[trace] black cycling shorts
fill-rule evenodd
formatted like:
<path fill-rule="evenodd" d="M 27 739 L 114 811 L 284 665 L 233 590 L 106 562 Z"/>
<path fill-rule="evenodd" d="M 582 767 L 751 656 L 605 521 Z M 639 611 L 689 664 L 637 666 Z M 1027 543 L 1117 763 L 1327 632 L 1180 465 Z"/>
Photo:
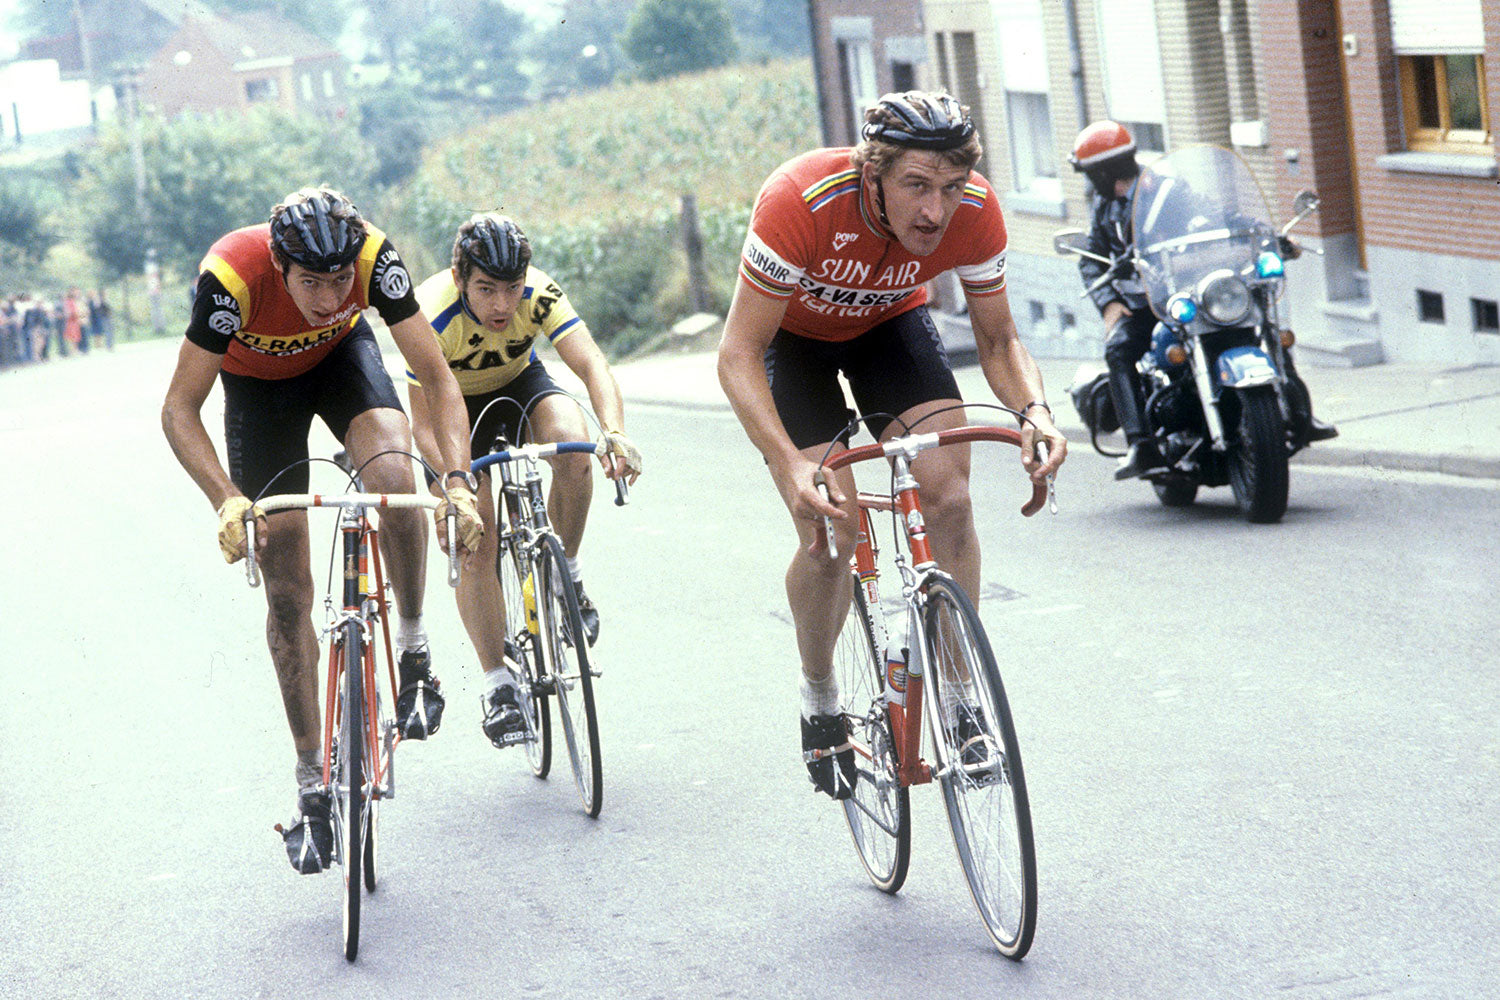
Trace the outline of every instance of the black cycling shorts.
<path fill-rule="evenodd" d="M 852 418 L 836 376 L 842 371 L 848 381 L 860 415 L 867 419 L 864 425 L 877 439 L 894 418 L 914 406 L 939 399 L 962 399 L 936 328 L 926 307 L 921 305 L 880 324 L 853 339 L 837 343 L 818 341 L 780 329 L 764 354 L 765 369 L 779 417 L 797 449 L 826 444 L 842 436 Z"/>
<path fill-rule="evenodd" d="M 354 327 L 324 359 L 308 372 L 285 379 L 264 379 L 221 372 L 225 406 L 225 436 L 231 480 L 249 497 L 256 498 L 277 477 L 269 493 L 306 493 L 309 481 L 307 440 L 313 417 L 318 416 L 341 443 L 353 419 L 363 412 L 383 407 L 404 412 L 368 321 L 359 318 Z M 303 462 L 278 477 L 278 473 L 297 462 Z"/>
<path fill-rule="evenodd" d="M 563 392 L 547 371 L 540 359 L 534 359 L 516 376 L 498 389 L 485 393 L 464 396 L 471 429 L 471 454 L 476 458 L 489 453 L 497 437 L 502 433 L 509 444 L 525 444 L 531 439 L 529 420 L 523 420 L 523 416 L 529 417 L 537 402 L 546 395 Z"/>

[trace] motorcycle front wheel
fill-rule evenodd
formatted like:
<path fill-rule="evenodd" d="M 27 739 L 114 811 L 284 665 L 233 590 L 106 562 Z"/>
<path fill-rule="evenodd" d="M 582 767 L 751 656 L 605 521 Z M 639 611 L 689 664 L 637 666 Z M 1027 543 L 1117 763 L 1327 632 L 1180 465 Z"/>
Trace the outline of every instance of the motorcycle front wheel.
<path fill-rule="evenodd" d="M 1280 520 L 1287 507 L 1289 488 L 1288 454 L 1285 445 L 1286 430 L 1274 389 L 1264 386 L 1237 393 L 1239 406 L 1238 433 L 1229 455 L 1229 478 L 1237 504 L 1250 523 L 1273 523 Z"/>

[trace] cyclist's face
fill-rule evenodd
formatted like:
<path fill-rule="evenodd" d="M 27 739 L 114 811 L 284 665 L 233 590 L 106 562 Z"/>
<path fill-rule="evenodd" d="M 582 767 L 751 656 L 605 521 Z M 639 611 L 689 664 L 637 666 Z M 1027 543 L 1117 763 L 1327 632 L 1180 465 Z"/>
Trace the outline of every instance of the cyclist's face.
<path fill-rule="evenodd" d="M 310 325 L 317 327 L 329 325 L 348 299 L 355 279 L 355 264 L 347 264 L 335 272 L 328 273 L 309 270 L 293 262 L 284 273 L 285 284 L 296 306 Z"/>
<path fill-rule="evenodd" d="M 525 285 L 524 277 L 509 281 L 502 281 L 475 269 L 462 289 L 467 299 L 468 308 L 486 329 L 497 332 L 505 330 L 510 323 L 521 300 Z"/>
<path fill-rule="evenodd" d="M 959 204 L 970 173 L 968 169 L 951 165 L 937 152 L 921 150 L 906 150 L 882 179 L 887 219 L 892 231 L 904 248 L 915 256 L 926 256 L 936 250 Z"/>

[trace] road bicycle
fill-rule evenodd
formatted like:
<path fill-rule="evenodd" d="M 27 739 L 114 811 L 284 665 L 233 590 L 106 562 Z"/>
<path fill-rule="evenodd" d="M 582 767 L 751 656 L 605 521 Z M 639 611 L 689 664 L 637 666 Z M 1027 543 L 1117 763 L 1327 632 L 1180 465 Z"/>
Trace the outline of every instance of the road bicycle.
<path fill-rule="evenodd" d="M 850 610 L 834 654 L 834 669 L 859 771 L 852 796 L 842 803 L 858 854 L 872 882 L 886 893 L 897 893 L 906 878 L 911 854 L 910 785 L 939 782 L 957 853 L 973 898 L 991 939 L 1002 954 L 1019 961 L 1029 949 L 1035 929 L 1037 880 L 1030 811 L 1017 737 L 994 654 L 971 597 L 933 559 L 910 464 L 921 451 L 980 440 L 1021 444 L 1018 431 L 992 426 L 967 426 L 931 433 L 907 433 L 884 442 L 851 448 L 825 459 L 822 468 L 830 471 L 877 458 L 889 459 L 893 480 L 889 494 L 857 492 L 856 544 L 849 560 L 853 589 Z M 892 636 L 881 601 L 874 514 L 890 512 L 905 624 L 904 641 Z M 1029 517 L 1055 498 L 1051 483 L 1037 484 L 1021 512 Z M 922 759 L 921 721 L 925 710 L 934 761 Z M 831 557 L 837 558 L 831 519 L 823 519 Z"/>
<path fill-rule="evenodd" d="M 604 454 L 606 444 L 583 441 L 510 445 L 501 437 L 492 452 L 473 461 L 471 468 L 475 473 L 498 466 L 497 566 L 505 607 L 508 652 L 517 660 L 530 692 L 525 745 L 529 766 L 539 779 L 550 773 L 552 724 L 549 703 L 555 699 L 575 782 L 585 813 L 596 819 L 602 807 L 602 766 L 593 685 L 600 672 L 591 657 L 581 618 L 577 588 L 569 571 L 563 543 L 549 522 L 544 493 L 540 461 L 562 454 Z M 615 504 L 623 506 L 629 493 L 623 479 L 617 479 Z"/>
<path fill-rule="evenodd" d="M 345 958 L 354 962 L 359 948 L 361 890 L 374 893 L 378 875 L 378 815 L 381 800 L 395 798 L 394 749 L 402 741 L 391 713 L 397 683 L 389 623 L 389 602 L 380 553 L 377 509 L 435 509 L 443 499 L 432 495 L 347 493 L 339 494 L 279 494 L 258 498 L 254 504 L 265 514 L 295 509 L 338 508 L 338 537 L 342 539 L 342 605 L 336 606 L 332 591 L 333 566 L 324 605 L 327 621 L 322 634 L 329 637 L 321 790 L 329 793 L 334 806 L 331 812 L 335 843 L 334 858 L 342 869 L 342 927 Z M 247 511 L 247 576 L 251 587 L 259 586 L 260 574 L 256 559 L 256 519 Z M 376 656 L 377 637 L 384 646 L 389 699 L 383 697 L 377 683 Z M 450 545 L 448 579 L 452 587 L 458 583 L 458 545 Z M 456 515 L 450 506 L 447 518 L 448 539 L 456 539 Z M 357 476 L 350 476 L 355 490 L 361 488 Z"/>

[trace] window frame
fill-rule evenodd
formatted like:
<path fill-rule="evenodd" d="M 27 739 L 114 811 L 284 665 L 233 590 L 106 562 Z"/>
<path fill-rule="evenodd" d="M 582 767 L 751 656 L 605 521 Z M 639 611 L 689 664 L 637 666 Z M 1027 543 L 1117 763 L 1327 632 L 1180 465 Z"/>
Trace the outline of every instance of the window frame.
<path fill-rule="evenodd" d="M 1489 108 L 1483 53 L 1432 53 L 1402 52 L 1397 54 L 1402 101 L 1402 113 L 1407 149 L 1412 151 L 1487 155 L 1493 156 L 1492 138 L 1494 127 Z M 1475 58 L 1476 80 L 1482 129 L 1477 130 L 1451 128 L 1451 93 L 1448 87 L 1446 59 L 1454 54 Z M 1416 59 L 1432 59 L 1438 99 L 1439 127 L 1434 128 L 1420 124 Z"/>

